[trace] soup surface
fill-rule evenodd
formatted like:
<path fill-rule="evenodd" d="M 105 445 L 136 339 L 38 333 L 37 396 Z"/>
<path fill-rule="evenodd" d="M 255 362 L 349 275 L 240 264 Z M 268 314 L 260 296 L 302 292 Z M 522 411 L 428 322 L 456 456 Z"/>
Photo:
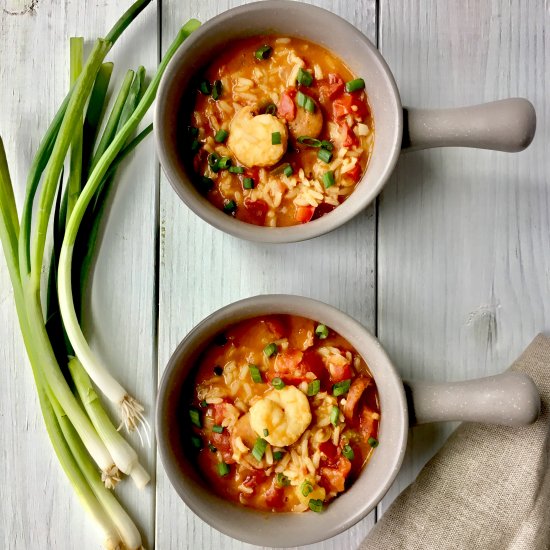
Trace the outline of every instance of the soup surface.
<path fill-rule="evenodd" d="M 260 36 L 233 41 L 214 59 L 201 75 L 191 99 L 193 108 L 189 119 L 189 108 L 185 107 L 186 121 L 183 139 L 187 158 L 191 157 L 198 187 L 214 205 L 240 220 L 258 225 L 285 226 L 308 222 L 329 212 L 349 197 L 367 166 L 373 145 L 374 127 L 364 88 L 364 80 L 353 75 L 341 60 L 319 45 L 297 38 L 270 36 Z"/>
<path fill-rule="evenodd" d="M 322 511 L 324 505 L 348 487 L 364 467 L 377 444 L 380 415 L 376 385 L 364 361 L 348 342 L 326 326 L 301 317 L 285 315 L 272 315 L 250 319 L 231 326 L 210 343 L 199 360 L 192 401 L 187 404 L 191 428 L 191 444 L 196 454 L 197 465 L 211 488 L 222 497 L 257 509 L 279 512 Z M 184 429 L 184 437 L 189 437 L 189 429 Z"/>

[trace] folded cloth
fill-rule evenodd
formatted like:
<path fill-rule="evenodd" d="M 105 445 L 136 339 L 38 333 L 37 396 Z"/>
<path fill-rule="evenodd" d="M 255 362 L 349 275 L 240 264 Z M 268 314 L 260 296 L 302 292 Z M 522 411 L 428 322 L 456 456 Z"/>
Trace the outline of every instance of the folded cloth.
<path fill-rule="evenodd" d="M 549 467 L 550 421 L 550 339 L 539 334 L 510 369 L 527 373 L 540 389 L 542 403 L 541 417 L 529 427 L 506 427 L 473 423 L 462 423 L 441 449 L 422 470 L 416 480 L 397 498 L 361 545 L 362 550 L 550 550 L 550 471 Z"/>

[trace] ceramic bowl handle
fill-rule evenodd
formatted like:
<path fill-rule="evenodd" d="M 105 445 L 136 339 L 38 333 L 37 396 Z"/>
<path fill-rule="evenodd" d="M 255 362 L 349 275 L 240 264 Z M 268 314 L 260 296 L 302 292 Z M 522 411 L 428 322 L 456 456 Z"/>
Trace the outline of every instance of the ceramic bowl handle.
<path fill-rule="evenodd" d="M 404 108 L 404 124 L 402 148 L 404 152 L 437 147 L 466 147 L 488 149 L 509 152 L 517 152 L 526 148 L 533 139 L 536 127 L 536 114 L 533 106 L 528 100 L 521 98 L 513 98 L 467 107 L 448 109 L 424 109 Z"/>
<path fill-rule="evenodd" d="M 531 378 L 520 372 L 508 371 L 499 375 L 467 381 L 446 383 L 420 382 L 404 382 L 410 412 L 409 416 L 411 425 L 443 421 L 468 421 L 511 426 L 528 425 L 536 420 L 540 412 L 540 396 L 537 388 Z"/>

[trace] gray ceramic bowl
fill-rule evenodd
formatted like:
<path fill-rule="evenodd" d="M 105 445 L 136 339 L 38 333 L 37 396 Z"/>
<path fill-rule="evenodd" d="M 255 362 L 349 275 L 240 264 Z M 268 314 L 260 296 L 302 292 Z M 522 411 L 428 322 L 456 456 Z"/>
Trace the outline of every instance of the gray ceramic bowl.
<path fill-rule="evenodd" d="M 187 506 L 205 521 L 220 531 L 242 541 L 263 546 L 284 547 L 314 543 L 334 536 L 350 527 L 370 512 L 382 498 L 396 477 L 405 453 L 409 424 L 447 420 L 468 420 L 513 425 L 529 424 L 537 418 L 540 408 L 540 398 L 535 385 L 526 375 L 513 372 L 474 381 L 445 384 L 403 383 L 391 361 L 378 341 L 361 325 L 344 313 L 326 304 L 307 298 L 285 295 L 265 295 L 242 300 L 216 311 L 193 329 L 178 346 L 171 358 L 161 380 L 156 410 L 156 427 L 160 457 L 171 483 Z M 229 325 L 247 318 L 274 313 L 300 315 L 328 325 L 348 340 L 366 361 L 375 379 L 379 394 L 381 413 L 379 444 L 367 466 L 351 488 L 333 501 L 322 514 L 263 513 L 228 502 L 214 495 L 198 474 L 182 442 L 181 434 L 182 420 L 181 407 L 193 381 L 193 366 L 198 356 L 212 337 Z"/>
<path fill-rule="evenodd" d="M 307 4 L 284 0 L 267 0 L 234 8 L 213 18 L 192 34 L 172 59 L 164 75 L 158 91 L 154 124 L 158 155 L 162 166 L 175 191 L 191 210 L 214 227 L 238 237 L 254 241 L 277 243 L 300 241 L 319 236 L 344 224 L 367 206 L 379 193 L 393 170 L 401 151 L 446 146 L 464 146 L 517 152 L 528 146 L 534 136 L 536 121 L 534 109 L 528 100 L 517 98 L 467 108 L 440 110 L 403 109 L 398 90 L 390 70 L 375 46 L 354 26 L 329 11 Z M 208 202 L 195 188 L 181 159 L 177 139 L 177 118 L 182 98 L 194 76 L 231 40 L 241 37 L 271 33 L 302 37 L 324 46 L 341 58 L 356 75 L 364 76 L 375 125 L 375 144 L 368 168 L 350 198 L 330 213 L 317 220 L 298 226 L 274 228 L 254 226 L 228 216 Z"/>

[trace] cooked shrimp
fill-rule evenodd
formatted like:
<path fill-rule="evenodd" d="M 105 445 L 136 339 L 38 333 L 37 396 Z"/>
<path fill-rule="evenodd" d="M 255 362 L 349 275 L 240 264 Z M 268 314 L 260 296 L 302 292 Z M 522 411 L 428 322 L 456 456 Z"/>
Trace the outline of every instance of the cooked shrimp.
<path fill-rule="evenodd" d="M 293 138 L 296 139 L 301 136 L 306 136 L 316 138 L 320 135 L 323 127 L 323 116 L 318 103 L 314 99 L 315 109 L 313 113 L 310 112 L 301 107 L 296 110 L 296 115 L 294 119 L 288 123 L 290 132 Z"/>
<path fill-rule="evenodd" d="M 312 415 L 307 397 L 295 386 L 286 386 L 280 390 L 273 389 L 251 407 L 250 412 L 250 425 L 256 433 L 264 438 L 272 445 L 280 447 L 290 445 L 296 442 L 304 432 L 312 420 Z"/>
<path fill-rule="evenodd" d="M 254 116 L 252 107 L 246 106 L 236 113 L 231 122 L 227 145 L 240 162 L 247 167 L 257 166 L 262 167 L 275 165 L 282 157 L 286 151 L 288 135 L 286 125 L 278 118 L 269 114 L 263 114 Z M 280 144 L 272 144 L 273 133 L 280 133 Z"/>

